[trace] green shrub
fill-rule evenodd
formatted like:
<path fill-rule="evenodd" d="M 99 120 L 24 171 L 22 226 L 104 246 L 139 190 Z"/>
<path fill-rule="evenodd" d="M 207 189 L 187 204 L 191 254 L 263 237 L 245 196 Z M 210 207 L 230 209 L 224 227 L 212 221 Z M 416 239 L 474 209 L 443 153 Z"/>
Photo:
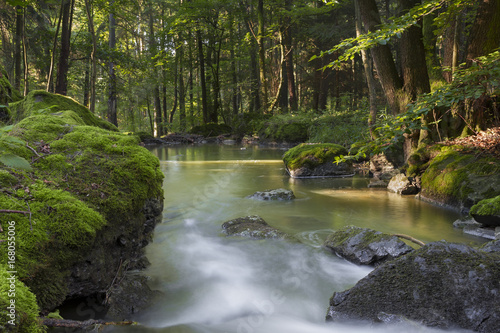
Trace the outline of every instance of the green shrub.
<path fill-rule="evenodd" d="M 261 124 L 258 134 L 260 138 L 264 140 L 284 142 L 295 143 L 308 141 L 309 136 L 308 132 L 310 124 L 310 116 L 304 115 L 287 114 L 285 115 L 276 115 Z"/>
<path fill-rule="evenodd" d="M 201 135 L 205 137 L 212 137 L 219 136 L 219 135 L 231 133 L 232 129 L 230 126 L 225 124 L 208 123 L 203 125 L 194 126 L 190 131 L 191 134 L 196 134 Z"/>

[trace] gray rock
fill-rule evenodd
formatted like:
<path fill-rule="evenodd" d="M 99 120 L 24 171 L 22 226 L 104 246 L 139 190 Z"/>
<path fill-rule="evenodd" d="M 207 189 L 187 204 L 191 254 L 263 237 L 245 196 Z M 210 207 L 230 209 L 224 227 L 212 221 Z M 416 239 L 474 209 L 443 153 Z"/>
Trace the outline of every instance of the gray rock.
<path fill-rule="evenodd" d="M 429 244 L 413 252 L 377 267 L 366 277 L 361 280 L 351 289 L 333 294 L 327 314 L 327 320 L 339 321 L 346 320 L 366 320 L 374 322 L 380 321 L 379 314 L 383 312 L 417 321 L 425 325 L 444 329 L 458 327 L 485 333 L 500 333 L 500 302 L 498 301 L 500 293 L 500 255 L 496 253 L 489 253 L 461 244 L 448 243 L 443 241 Z"/>
<path fill-rule="evenodd" d="M 248 198 L 267 201 L 268 200 L 293 200 L 295 197 L 293 191 L 280 188 L 280 189 L 269 190 L 263 191 L 258 191 L 251 195 L 246 198 Z"/>
<path fill-rule="evenodd" d="M 152 291 L 148 284 L 148 277 L 141 275 L 127 273 L 123 279 L 119 280 L 119 283 L 110 288 L 107 303 L 109 307 L 108 311 L 106 315 L 110 319 L 118 321 L 125 320 L 130 320 L 131 316 L 145 309 L 151 304 L 153 299 L 157 296 L 159 291 Z"/>
<path fill-rule="evenodd" d="M 490 253 L 495 253 L 500 254 L 500 240 L 496 239 L 496 240 L 491 241 L 484 244 L 480 247 L 480 250 Z"/>
<path fill-rule="evenodd" d="M 326 177 L 345 177 L 354 175 L 354 169 L 352 165 L 347 163 L 342 162 L 337 164 L 330 160 L 312 168 L 306 165 L 296 169 L 287 169 L 289 173 L 292 178 L 303 178 Z"/>
<path fill-rule="evenodd" d="M 262 239 L 286 239 L 291 237 L 285 233 L 277 229 L 272 227 L 265 221 L 260 217 L 255 215 L 251 216 L 237 218 L 226 222 L 222 224 L 223 233 L 229 236 L 236 236 L 253 238 Z"/>
<path fill-rule="evenodd" d="M 396 193 L 404 195 L 408 195 L 417 194 L 419 190 L 412 177 L 408 177 L 402 173 L 400 173 L 392 177 L 387 187 L 388 190 Z"/>
<path fill-rule="evenodd" d="M 397 237 L 392 235 L 386 234 L 369 229 L 361 228 L 353 226 L 347 226 L 329 235 L 323 245 L 340 256 L 354 263 L 362 265 L 378 265 L 382 263 L 413 251 L 413 249 Z"/>

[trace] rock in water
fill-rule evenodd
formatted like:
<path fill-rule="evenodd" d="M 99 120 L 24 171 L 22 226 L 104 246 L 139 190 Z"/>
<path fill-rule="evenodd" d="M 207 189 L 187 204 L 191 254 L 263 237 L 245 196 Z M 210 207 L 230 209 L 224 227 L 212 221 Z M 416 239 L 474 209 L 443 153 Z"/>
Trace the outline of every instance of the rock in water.
<path fill-rule="evenodd" d="M 268 200 L 293 200 L 295 197 L 293 191 L 280 188 L 280 189 L 262 191 L 258 191 L 251 195 L 246 198 L 248 198 L 267 201 Z"/>
<path fill-rule="evenodd" d="M 489 253 L 464 245 L 442 241 L 428 244 L 418 250 L 379 266 L 366 277 L 361 280 L 351 289 L 333 294 L 327 314 L 327 320 L 339 321 L 346 320 L 357 320 L 380 321 L 380 313 L 402 316 L 425 325 L 444 329 L 458 327 L 484 333 L 500 333 L 500 255 L 496 253 Z"/>
<path fill-rule="evenodd" d="M 388 190 L 400 194 L 405 195 L 418 194 L 419 190 L 412 177 L 408 177 L 402 173 L 400 173 L 392 177 L 387 187 Z"/>
<path fill-rule="evenodd" d="M 397 237 L 392 235 L 382 233 L 374 230 L 352 226 L 347 226 L 339 230 L 330 234 L 324 244 L 324 246 L 345 259 L 357 264 L 364 265 L 378 265 L 382 263 L 413 251 L 413 249 Z"/>
<path fill-rule="evenodd" d="M 290 149 L 285 153 L 283 158 L 286 169 L 292 178 L 325 177 L 340 177 L 351 176 L 355 173 L 351 161 L 335 163 L 337 157 L 348 155 L 348 151 L 342 146 L 330 143 L 323 144 L 301 144 Z"/>
<path fill-rule="evenodd" d="M 222 224 L 222 228 L 224 233 L 228 236 L 237 236 L 261 239 L 267 239 L 265 238 L 276 239 L 285 239 L 291 237 L 285 233 L 274 228 L 267 224 L 267 222 L 260 217 L 255 215 L 251 216 L 237 218 L 226 222 Z"/>

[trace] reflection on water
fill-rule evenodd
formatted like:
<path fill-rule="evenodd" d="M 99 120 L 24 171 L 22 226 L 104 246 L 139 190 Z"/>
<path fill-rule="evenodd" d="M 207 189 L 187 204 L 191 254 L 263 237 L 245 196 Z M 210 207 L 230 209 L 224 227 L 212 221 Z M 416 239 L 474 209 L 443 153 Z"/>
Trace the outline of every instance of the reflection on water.
<path fill-rule="evenodd" d="M 244 149 L 234 146 L 205 145 L 198 147 L 179 146 L 152 149 L 162 161 L 161 166 L 165 175 L 165 200 L 164 221 L 156 228 L 154 240 L 147 248 L 147 254 L 152 264 L 146 272 L 152 278 L 150 286 L 163 293 L 151 309 L 134 319 L 142 324 L 134 327 L 108 328 L 107 331 L 134 332 L 162 332 L 189 333 L 193 332 L 266 333 L 313 333 L 334 332 L 351 333 L 442 332 L 428 328 L 325 323 L 324 319 L 330 298 L 334 291 L 341 291 L 351 287 L 370 272 L 370 268 L 353 265 L 329 253 L 320 246 L 331 231 L 350 224 L 392 233 L 404 233 L 428 242 L 443 239 L 462 242 L 479 241 L 453 229 L 451 224 L 459 216 L 455 212 L 435 207 L 411 198 L 403 197 L 380 190 L 371 190 L 366 187 L 369 180 L 364 177 L 292 180 L 288 177 L 280 160 L 284 151 L 254 147 Z M 260 215 L 270 224 L 295 236 L 300 242 L 228 238 L 221 236 L 221 224 L 230 219 L 248 215 Z M 282 187 L 293 190 L 298 199 L 288 202 L 271 202 L 246 199 L 254 192 Z"/>

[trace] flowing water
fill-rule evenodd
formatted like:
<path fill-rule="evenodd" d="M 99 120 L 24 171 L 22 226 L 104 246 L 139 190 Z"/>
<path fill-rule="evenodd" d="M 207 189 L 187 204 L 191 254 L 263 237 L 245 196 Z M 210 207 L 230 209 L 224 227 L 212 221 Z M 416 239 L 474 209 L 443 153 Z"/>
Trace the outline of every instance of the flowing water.
<path fill-rule="evenodd" d="M 324 323 L 330 296 L 334 293 L 351 287 L 370 272 L 371 268 L 350 264 L 322 248 L 321 244 L 329 233 L 346 225 L 366 227 L 389 233 L 405 233 L 426 242 L 442 240 L 470 243 L 482 241 L 452 228 L 452 222 L 460 216 L 456 212 L 433 206 L 409 197 L 402 197 L 383 190 L 367 189 L 368 179 L 363 177 L 293 180 L 286 174 L 281 158 L 283 150 L 269 148 L 209 145 L 197 146 L 175 146 L 155 148 L 151 151 L 159 157 L 164 175 L 165 205 L 162 222 L 155 230 L 154 240 L 147 248 L 147 255 L 152 264 L 145 273 L 151 277 L 151 287 L 159 292 L 158 300 L 151 308 L 133 319 L 140 322 L 141 326 L 110 329 L 121 332 L 157 332 L 190 333 L 194 332 L 263 333 L 365 333 L 402 332 L 398 326 Z M 296 236 L 301 241 L 297 243 L 279 240 L 259 240 L 225 237 L 221 234 L 221 224 L 227 220 L 248 215 L 259 215 L 271 225 Z M 285 188 L 295 191 L 296 199 L 292 201 L 268 202 L 245 198 L 258 190 Z M 442 332 L 429 328 L 416 327 L 412 332 Z"/>

